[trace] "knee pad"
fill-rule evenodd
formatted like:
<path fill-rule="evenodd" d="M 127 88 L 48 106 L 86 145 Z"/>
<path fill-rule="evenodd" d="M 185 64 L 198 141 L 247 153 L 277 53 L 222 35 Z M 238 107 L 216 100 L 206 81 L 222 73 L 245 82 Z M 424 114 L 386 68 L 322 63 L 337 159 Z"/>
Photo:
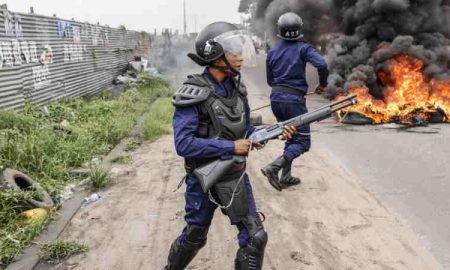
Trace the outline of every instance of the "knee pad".
<path fill-rule="evenodd" d="M 268 241 L 268 236 L 267 232 L 263 229 L 262 229 L 257 232 L 256 233 L 255 235 L 251 236 L 250 240 L 250 244 L 251 246 L 259 251 L 263 250 L 265 247 Z"/>
<path fill-rule="evenodd" d="M 250 246 L 258 250 L 264 250 L 268 240 L 268 235 L 266 231 L 265 231 L 261 220 L 258 214 L 255 216 L 250 216 L 245 220 L 244 224 L 247 229 L 248 229 L 250 238 Z"/>
<path fill-rule="evenodd" d="M 206 244 L 208 231 L 209 230 L 209 226 L 200 226 L 193 224 L 188 224 L 186 228 L 185 235 L 185 242 L 187 246 L 191 246 L 196 249 L 200 249 L 201 248 Z"/>

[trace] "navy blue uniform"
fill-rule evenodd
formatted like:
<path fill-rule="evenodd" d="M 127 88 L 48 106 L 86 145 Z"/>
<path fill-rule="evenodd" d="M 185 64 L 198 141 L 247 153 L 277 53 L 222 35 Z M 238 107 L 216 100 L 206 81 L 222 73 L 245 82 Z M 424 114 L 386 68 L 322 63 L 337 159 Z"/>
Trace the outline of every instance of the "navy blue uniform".
<path fill-rule="evenodd" d="M 307 63 L 311 63 L 318 71 L 321 86 L 325 87 L 327 84 L 328 71 L 326 62 L 320 54 L 308 43 L 300 41 L 290 41 L 282 40 L 272 48 L 268 53 L 266 62 L 267 68 L 267 82 L 272 88 L 277 87 L 284 87 L 298 91 L 297 95 L 290 93 L 281 93 L 279 92 L 270 94 L 272 110 L 278 121 L 284 121 L 307 112 L 305 95 L 308 89 L 305 73 Z M 311 145 L 310 129 L 309 125 L 298 129 L 299 133 L 295 134 L 292 138 L 286 142 L 284 152 L 284 158 L 290 162 L 309 150 Z"/>
<path fill-rule="evenodd" d="M 185 158 L 217 158 L 228 159 L 232 157 L 234 153 L 234 142 L 225 140 L 199 138 L 196 135 L 198 129 L 199 105 L 187 107 L 177 107 L 174 114 L 173 121 L 174 137 L 176 150 L 179 155 Z M 217 205 L 211 202 L 207 193 L 203 192 L 202 188 L 198 180 L 193 176 L 189 175 L 186 179 L 185 206 L 185 220 L 188 224 L 192 224 L 205 227 L 210 225 Z M 206 68 L 205 72 L 214 86 L 216 93 L 225 97 L 229 95 L 232 88 L 234 88 L 232 78 L 227 78 L 221 82 L 217 82 Z M 249 214 L 253 216 L 257 215 L 256 207 L 249 178 L 246 174 L 243 180 L 247 188 L 247 194 L 249 205 Z M 247 228 L 238 224 L 235 220 L 231 220 L 231 224 L 238 225 L 239 232 L 238 237 L 240 247 L 247 247 L 249 240 L 249 234 Z M 250 109 L 248 103 L 245 103 L 246 118 L 246 127 L 247 135 L 250 135 L 254 130 L 250 120 Z M 184 242 L 186 226 L 178 239 Z"/>

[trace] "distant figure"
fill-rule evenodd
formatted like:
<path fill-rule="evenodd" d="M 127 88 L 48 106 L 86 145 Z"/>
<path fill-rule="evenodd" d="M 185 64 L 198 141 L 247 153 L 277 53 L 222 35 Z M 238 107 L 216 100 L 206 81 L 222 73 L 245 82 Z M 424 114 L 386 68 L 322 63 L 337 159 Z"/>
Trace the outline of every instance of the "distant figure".
<path fill-rule="evenodd" d="M 164 41 L 163 46 L 163 50 L 164 48 L 165 53 L 170 53 L 170 52 L 172 45 L 172 40 L 171 42 L 172 35 L 169 31 L 169 29 L 165 29 L 165 31 L 163 33 Z"/>
<path fill-rule="evenodd" d="M 297 14 L 289 12 L 281 16 L 278 21 L 278 37 L 282 40 L 269 50 L 267 57 L 267 82 L 272 87 L 271 102 L 272 110 L 278 121 L 284 121 L 303 114 L 307 112 L 305 95 L 308 89 L 308 85 L 305 76 L 306 64 L 311 63 L 318 71 L 320 79 L 320 83 L 315 92 L 318 94 L 322 94 L 327 84 L 328 70 L 326 62 L 320 54 L 308 43 L 302 40 L 303 21 Z M 262 169 L 263 173 L 277 190 L 281 191 L 285 187 L 299 184 L 302 180 L 291 175 L 291 169 L 293 160 L 309 150 L 311 145 L 310 130 L 310 126 L 306 126 L 299 129 L 292 139 L 288 140 L 285 144 L 284 154 Z M 281 170 L 281 178 L 279 178 L 279 171 Z"/>

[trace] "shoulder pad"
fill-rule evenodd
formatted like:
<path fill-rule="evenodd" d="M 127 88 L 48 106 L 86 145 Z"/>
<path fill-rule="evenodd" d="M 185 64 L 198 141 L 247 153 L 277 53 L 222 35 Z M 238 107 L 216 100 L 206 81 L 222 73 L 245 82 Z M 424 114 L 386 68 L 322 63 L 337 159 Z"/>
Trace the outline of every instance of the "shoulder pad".
<path fill-rule="evenodd" d="M 244 97 L 246 97 L 248 93 L 247 94 L 247 89 L 244 83 L 241 80 L 239 87 L 238 91 L 239 91 L 240 94 Z"/>
<path fill-rule="evenodd" d="M 194 75 L 189 75 L 187 79 L 183 84 L 187 84 L 199 86 L 203 87 L 208 86 L 213 87 L 208 79 L 202 74 L 192 74 Z"/>
<path fill-rule="evenodd" d="M 209 96 L 212 91 L 211 87 L 207 81 L 203 81 L 203 77 L 200 75 L 195 75 L 188 77 L 188 80 L 184 82 L 184 84 L 177 90 L 175 92 L 172 99 L 172 104 L 176 107 L 185 107 L 199 104 L 205 101 Z"/>

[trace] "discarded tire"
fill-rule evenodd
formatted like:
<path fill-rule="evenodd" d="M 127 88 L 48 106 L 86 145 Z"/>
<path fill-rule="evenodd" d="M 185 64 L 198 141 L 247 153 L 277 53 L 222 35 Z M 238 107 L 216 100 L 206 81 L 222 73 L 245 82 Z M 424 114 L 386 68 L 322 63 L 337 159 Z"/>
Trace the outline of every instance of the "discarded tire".
<path fill-rule="evenodd" d="M 370 125 L 374 124 L 372 119 L 365 116 L 357 112 L 349 112 L 347 113 L 341 113 L 342 119 L 342 123 L 346 124 L 359 125 Z"/>
<path fill-rule="evenodd" d="M 430 117 L 429 122 L 434 124 L 437 123 L 443 123 L 444 121 L 444 113 L 443 113 L 439 111 L 437 112 L 435 112 L 431 113 Z"/>
<path fill-rule="evenodd" d="M 34 208 L 53 208 L 54 204 L 49 194 L 37 183 L 33 181 L 30 177 L 25 174 L 15 170 L 11 169 L 5 169 L 3 172 L 1 177 L 3 181 L 3 187 L 15 189 L 28 190 L 34 190 L 39 191 L 40 196 L 37 198 L 31 199 L 27 202 Z"/>

